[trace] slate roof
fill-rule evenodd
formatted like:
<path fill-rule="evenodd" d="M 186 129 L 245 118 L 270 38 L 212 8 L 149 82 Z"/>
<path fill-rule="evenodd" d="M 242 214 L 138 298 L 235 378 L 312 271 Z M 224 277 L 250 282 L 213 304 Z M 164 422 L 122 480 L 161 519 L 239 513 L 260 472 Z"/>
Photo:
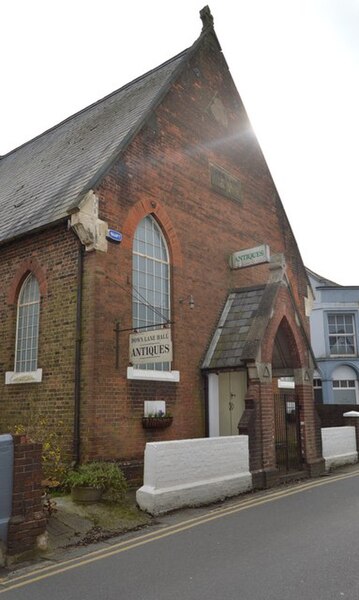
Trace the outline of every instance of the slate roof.
<path fill-rule="evenodd" d="M 205 359 L 203 363 L 202 368 L 214 369 L 219 368 L 231 368 L 243 365 L 243 360 L 246 347 L 250 338 L 250 333 L 253 328 L 254 321 L 258 314 L 264 295 L 265 290 L 267 286 L 262 285 L 260 286 L 240 289 L 230 293 L 217 326 Z"/>
<path fill-rule="evenodd" d="M 78 205 L 84 193 L 88 191 L 111 164 L 145 121 L 147 116 L 162 98 L 179 69 L 184 63 L 190 50 L 185 51 L 123 87 L 1 158 L 0 163 L 0 243 L 65 218 L 70 210 Z"/>
<path fill-rule="evenodd" d="M 314 279 L 324 287 L 344 287 L 339 284 L 332 281 L 316 273 L 307 267 L 305 268 L 306 270 L 307 276 L 311 277 Z"/>

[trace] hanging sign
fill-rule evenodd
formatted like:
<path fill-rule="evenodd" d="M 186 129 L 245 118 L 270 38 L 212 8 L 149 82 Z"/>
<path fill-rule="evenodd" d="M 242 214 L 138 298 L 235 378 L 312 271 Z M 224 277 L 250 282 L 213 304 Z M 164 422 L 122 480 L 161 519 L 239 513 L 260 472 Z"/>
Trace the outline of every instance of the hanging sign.
<path fill-rule="evenodd" d="M 263 244 L 263 245 L 248 249 L 236 252 L 231 255 L 229 263 L 232 269 L 236 269 L 255 265 L 271 261 L 270 260 L 270 249 L 267 244 Z"/>
<path fill-rule="evenodd" d="M 172 348 L 171 329 L 159 329 L 155 330 L 130 334 L 129 339 L 129 362 L 133 365 L 137 365 L 149 363 L 170 362 L 172 361 Z"/>

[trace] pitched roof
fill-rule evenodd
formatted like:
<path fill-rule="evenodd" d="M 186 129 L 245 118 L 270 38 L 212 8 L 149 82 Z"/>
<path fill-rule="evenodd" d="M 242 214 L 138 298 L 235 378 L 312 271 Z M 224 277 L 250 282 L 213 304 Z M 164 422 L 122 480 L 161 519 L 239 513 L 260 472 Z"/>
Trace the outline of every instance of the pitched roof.
<path fill-rule="evenodd" d="M 141 126 L 152 109 L 163 96 L 191 49 L 185 51 L 66 120 L 6 155 L 0 159 L 0 243 L 65 218 L 70 210 L 79 203 L 83 194 L 91 188 Z"/>
<path fill-rule="evenodd" d="M 334 282 L 316 273 L 307 267 L 305 268 L 308 276 L 317 281 L 321 286 L 326 287 L 342 287 L 341 285 Z"/>
<path fill-rule="evenodd" d="M 259 341 L 261 340 L 263 327 L 267 324 L 279 284 L 268 284 L 254 287 L 238 289 L 230 293 L 227 300 L 202 366 L 206 369 L 231 368 L 243 365 L 245 359 L 256 356 Z"/>

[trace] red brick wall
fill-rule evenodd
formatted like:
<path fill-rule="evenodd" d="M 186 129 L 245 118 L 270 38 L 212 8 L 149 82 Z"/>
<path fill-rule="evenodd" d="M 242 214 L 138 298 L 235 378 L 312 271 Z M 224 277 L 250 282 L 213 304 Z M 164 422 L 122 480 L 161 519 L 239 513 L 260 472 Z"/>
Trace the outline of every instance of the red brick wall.
<path fill-rule="evenodd" d="M 1 411 L 0 418 L 0 430 L 4 431 L 13 430 L 15 426 L 21 424 L 27 426 L 30 422 L 35 430 L 40 427 L 40 421 L 45 421 L 48 428 L 56 430 L 62 437 L 64 447 L 69 453 L 72 449 L 74 370 L 76 309 L 77 286 L 76 282 L 78 242 L 73 233 L 63 224 L 53 229 L 22 240 L 2 248 L 0 256 L 0 378 Z M 5 372 L 14 370 L 17 304 L 18 292 L 28 271 L 33 271 L 39 281 L 41 298 L 40 313 L 38 367 L 43 369 L 43 378 L 41 383 L 18 384 L 5 385 Z"/>
<path fill-rule="evenodd" d="M 19 555 L 36 550 L 36 538 L 45 532 L 46 522 L 42 507 L 42 468 L 41 464 L 42 456 L 42 446 L 28 441 L 25 436 L 14 436 L 14 457 L 12 514 L 9 524 L 7 546 L 7 552 L 9 556 Z"/>
<path fill-rule="evenodd" d="M 303 295 L 306 291 L 306 275 L 273 182 L 219 48 L 208 41 L 191 60 L 186 69 L 144 127 L 96 188 L 100 201 L 100 217 L 124 234 L 122 245 L 109 245 L 108 253 L 94 252 L 85 254 L 82 344 L 81 432 L 82 460 L 95 457 L 124 459 L 141 458 L 146 440 L 203 436 L 205 432 L 203 383 L 200 367 L 229 289 L 267 282 L 269 272 L 267 264 L 234 272 L 228 268 L 228 258 L 234 251 L 268 242 L 272 252 L 284 252 L 288 263 L 288 274 L 299 311 L 304 315 Z M 64 431 L 72 427 L 74 373 L 77 253 L 77 240 L 64 226 L 2 249 L 0 272 L 4 290 L 13 289 L 15 276 L 29 257 L 36 258 L 39 269 L 46 274 L 46 284 L 41 307 L 39 364 L 44 370 L 43 383 L 5 387 L 3 421 L 12 425 L 24 419 L 34 405 L 55 425 L 60 417 L 65 421 Z M 173 369 L 180 370 L 180 383 L 135 382 L 127 380 L 128 352 L 128 331 L 119 334 L 120 363 L 115 365 L 115 325 L 118 320 L 122 330 L 132 326 L 131 308 L 132 254 L 133 234 L 140 220 L 150 212 L 161 225 L 169 247 L 172 267 L 171 290 L 174 349 Z M 0 291 L 0 327 L 6 341 L 0 348 L 0 370 L 13 370 L 16 305 L 8 301 L 5 291 Z M 141 421 L 144 400 L 165 400 L 174 417 L 172 426 L 160 433 L 144 431 Z M 220 166 L 241 182 L 241 201 L 233 200 L 213 190 L 210 180 L 210 163 Z M 195 306 L 192 311 L 186 302 L 179 301 L 193 295 Z"/>
<path fill-rule="evenodd" d="M 356 410 L 356 407 L 351 404 L 316 404 L 315 409 L 317 413 L 321 423 L 321 427 L 325 428 L 328 427 L 335 427 L 348 426 L 350 418 L 342 416 L 346 412 Z"/>
<path fill-rule="evenodd" d="M 135 458 L 141 456 L 148 435 L 140 425 L 144 400 L 166 399 L 174 418 L 171 428 L 155 435 L 162 439 L 201 436 L 205 433 L 203 384 L 200 366 L 229 289 L 268 281 L 268 265 L 232 272 L 228 266 L 229 255 L 239 249 L 269 242 L 272 252 L 284 252 L 288 263 L 288 273 L 295 297 L 301 299 L 298 308 L 304 318 L 303 295 L 306 291 L 306 276 L 293 238 L 271 177 L 221 54 L 210 47 L 196 55 L 147 124 L 98 187 L 101 218 L 123 233 L 124 239 L 120 246 L 110 245 L 107 253 L 91 256 L 91 278 L 96 317 L 93 326 L 95 353 L 87 367 L 92 377 L 92 390 L 86 397 L 88 405 L 83 425 L 85 431 L 84 456 Z M 167 239 L 171 257 L 172 271 L 171 289 L 174 348 L 173 368 L 180 371 L 180 383 L 135 383 L 125 379 L 128 360 L 128 331 L 120 334 L 120 366 L 115 369 L 115 324 L 118 320 L 122 329 L 131 327 L 132 244 L 134 231 L 142 218 L 151 213 L 159 222 Z M 219 165 L 241 181 L 242 197 L 240 202 L 225 197 L 210 188 L 210 163 Z M 213 103 L 220 105 L 224 118 L 216 118 L 211 110 Z M 192 311 L 186 302 L 179 301 L 192 294 L 196 305 Z"/>
<path fill-rule="evenodd" d="M 238 425 L 238 431 L 239 435 L 248 435 L 249 453 L 249 468 L 252 473 L 263 468 L 262 438 L 261 415 L 260 390 L 260 385 L 258 380 L 250 380 L 245 400 L 245 409 Z"/>
<path fill-rule="evenodd" d="M 272 363 L 274 344 L 277 332 L 281 329 L 286 341 L 286 357 L 293 374 L 295 369 L 301 370 L 308 369 L 308 383 L 296 383 L 296 393 L 299 399 L 302 443 L 302 449 L 305 462 L 311 470 L 311 465 L 317 464 L 320 473 L 321 448 L 320 437 L 320 426 L 316 419 L 313 390 L 309 376 L 311 365 L 311 359 L 304 333 L 297 323 L 295 317 L 295 311 L 290 294 L 286 286 L 282 286 L 279 291 L 274 306 L 274 314 L 270 320 L 261 345 L 261 360 L 265 363 Z M 274 401 L 273 397 L 277 384 L 277 379 L 268 384 L 261 382 L 258 389 L 254 392 L 249 389 L 248 395 L 260 400 L 261 413 L 263 469 L 276 468 L 276 461 L 275 450 L 273 441 L 275 436 L 274 409 Z"/>

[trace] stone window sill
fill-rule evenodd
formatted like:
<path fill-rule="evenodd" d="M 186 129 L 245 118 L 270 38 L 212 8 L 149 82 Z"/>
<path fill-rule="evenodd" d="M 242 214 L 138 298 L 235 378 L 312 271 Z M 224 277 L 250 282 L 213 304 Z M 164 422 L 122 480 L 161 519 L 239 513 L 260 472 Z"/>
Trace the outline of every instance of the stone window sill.
<path fill-rule="evenodd" d="M 38 383 L 42 381 L 42 369 L 37 369 L 36 371 L 28 372 L 5 372 L 5 385 L 12 384 L 19 384 Z"/>
<path fill-rule="evenodd" d="M 149 381 L 149 380 L 156 381 L 166 381 L 179 382 L 180 378 L 180 371 L 159 371 L 155 370 L 135 369 L 132 367 L 127 367 L 127 379 Z"/>

